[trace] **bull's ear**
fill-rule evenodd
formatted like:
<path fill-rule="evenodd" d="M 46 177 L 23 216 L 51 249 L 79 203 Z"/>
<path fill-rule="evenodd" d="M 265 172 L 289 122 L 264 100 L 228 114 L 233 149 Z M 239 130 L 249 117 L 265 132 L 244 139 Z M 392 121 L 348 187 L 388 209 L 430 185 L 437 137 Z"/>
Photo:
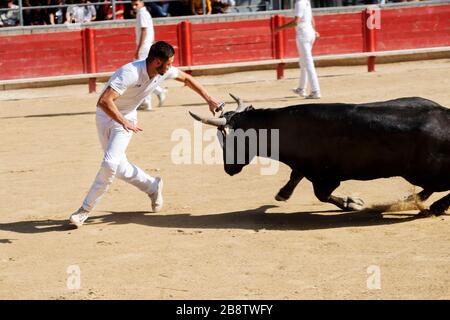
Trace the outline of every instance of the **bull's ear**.
<path fill-rule="evenodd" d="M 250 106 L 246 107 L 245 111 L 254 110 L 254 108 L 251 104 Z"/>

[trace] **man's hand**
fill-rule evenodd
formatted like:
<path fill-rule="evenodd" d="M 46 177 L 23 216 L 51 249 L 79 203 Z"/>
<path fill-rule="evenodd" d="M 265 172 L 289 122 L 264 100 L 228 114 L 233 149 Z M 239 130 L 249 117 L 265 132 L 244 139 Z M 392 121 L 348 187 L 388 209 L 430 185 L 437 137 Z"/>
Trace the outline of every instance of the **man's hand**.
<path fill-rule="evenodd" d="M 144 130 L 137 126 L 133 123 L 127 120 L 126 119 L 122 125 L 123 127 L 127 132 L 132 131 L 135 133 L 137 133 Z"/>
<path fill-rule="evenodd" d="M 139 58 L 139 50 L 136 50 L 135 54 L 134 55 L 134 60 L 138 60 Z"/>
<path fill-rule="evenodd" d="M 315 33 L 316 39 L 320 38 L 320 36 L 319 32 L 316 31 Z"/>
<path fill-rule="evenodd" d="M 220 102 L 216 100 L 213 98 L 211 98 L 208 102 L 209 106 L 209 110 L 211 111 L 214 116 L 215 114 L 215 110 L 219 107 L 221 106 L 222 102 Z"/>

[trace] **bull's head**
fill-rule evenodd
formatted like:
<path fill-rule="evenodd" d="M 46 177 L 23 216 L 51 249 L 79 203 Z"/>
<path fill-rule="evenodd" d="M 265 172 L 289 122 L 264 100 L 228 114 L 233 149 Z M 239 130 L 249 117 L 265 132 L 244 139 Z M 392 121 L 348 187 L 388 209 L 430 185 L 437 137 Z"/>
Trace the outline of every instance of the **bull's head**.
<path fill-rule="evenodd" d="M 237 109 L 234 111 L 222 112 L 218 118 L 204 118 L 189 111 L 190 115 L 196 120 L 209 125 L 215 126 L 218 130 L 217 134 L 223 150 L 224 169 L 229 175 L 233 175 L 239 173 L 245 165 L 249 164 L 257 154 L 257 134 L 255 130 L 251 131 L 247 130 L 249 127 L 241 125 L 246 121 L 241 121 L 246 111 L 253 110 L 252 106 L 245 106 L 242 100 L 234 95 L 230 94 L 237 104 Z"/>

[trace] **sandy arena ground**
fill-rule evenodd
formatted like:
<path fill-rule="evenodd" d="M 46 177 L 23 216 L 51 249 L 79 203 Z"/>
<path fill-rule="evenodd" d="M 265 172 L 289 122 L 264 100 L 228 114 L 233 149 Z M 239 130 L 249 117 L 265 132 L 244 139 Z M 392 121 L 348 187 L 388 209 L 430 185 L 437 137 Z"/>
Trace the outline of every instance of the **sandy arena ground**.
<path fill-rule="evenodd" d="M 365 213 L 343 213 L 332 205 L 320 203 L 313 195 L 311 183 L 303 179 L 289 202 L 276 202 L 273 197 L 289 177 L 289 169 L 282 164 L 277 175 L 260 175 L 261 165 L 248 166 L 237 176 L 227 177 L 221 165 L 175 165 L 171 159 L 171 151 L 177 143 L 170 140 L 174 129 L 183 128 L 193 132 L 193 121 L 187 114 L 188 109 L 207 116 L 206 106 L 200 98 L 174 81 L 165 83 L 170 90 L 166 106 L 153 112 L 140 112 L 139 121 L 144 131 L 133 138 L 128 150 L 128 158 L 153 175 L 161 175 L 165 180 L 165 209 L 159 214 L 152 213 L 149 198 L 133 187 L 116 180 L 84 228 L 75 230 L 68 226 L 67 218 L 81 203 L 98 169 L 102 155 L 97 138 L 94 117 L 96 94 L 87 94 L 87 85 L 25 90 L 0 91 L 1 156 L 0 171 L 0 299 L 7 299 L 264 299 L 450 299 L 450 216 L 414 219 L 418 210 L 386 213 L 381 217 Z M 377 72 L 369 74 L 364 66 L 319 68 L 318 72 L 325 102 L 367 102 L 407 96 L 422 96 L 450 108 L 450 59 L 377 65 Z M 289 91 L 297 84 L 298 70 L 287 70 L 285 81 L 275 81 L 275 71 L 247 72 L 198 78 L 213 95 L 228 102 L 227 108 L 236 108 L 226 93 L 233 92 L 256 107 L 281 107 L 304 102 Z M 414 189 L 400 177 L 367 182 L 347 181 L 335 193 L 360 196 L 369 205 L 390 202 L 403 198 Z M 79 266 L 81 285 L 79 290 L 67 285 L 69 266 Z M 381 277 L 380 290 L 367 285 L 371 282 L 370 265 L 379 267 Z"/>

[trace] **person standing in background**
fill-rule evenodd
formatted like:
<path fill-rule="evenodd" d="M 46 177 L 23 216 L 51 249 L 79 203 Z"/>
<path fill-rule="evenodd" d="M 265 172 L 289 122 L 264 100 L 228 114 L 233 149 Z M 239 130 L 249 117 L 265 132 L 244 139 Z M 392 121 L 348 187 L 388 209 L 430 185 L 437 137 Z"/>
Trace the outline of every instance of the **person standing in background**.
<path fill-rule="evenodd" d="M 143 60 L 147 58 L 149 51 L 151 46 L 154 41 L 154 30 L 153 25 L 152 18 L 145 5 L 143 0 L 132 0 L 132 6 L 136 13 L 136 24 L 135 28 L 136 38 L 136 43 L 137 45 L 134 57 L 135 60 Z M 153 93 L 156 94 L 159 100 L 158 108 L 162 106 L 166 98 L 167 91 L 159 86 L 154 89 Z M 151 95 L 149 95 L 138 108 L 139 110 L 152 111 Z"/>
<path fill-rule="evenodd" d="M 297 94 L 308 99 L 320 99 L 321 97 L 320 88 L 317 75 L 314 64 L 312 53 L 312 49 L 315 41 L 319 36 L 315 29 L 315 25 L 312 13 L 311 5 L 309 0 L 296 0 L 295 5 L 295 16 L 293 20 L 279 27 L 275 28 L 275 32 L 292 27 L 296 27 L 296 40 L 298 51 L 300 56 L 299 63 L 301 69 L 300 72 L 299 86 L 292 91 Z M 308 82 L 311 86 L 311 93 L 307 96 L 307 90 Z"/>

